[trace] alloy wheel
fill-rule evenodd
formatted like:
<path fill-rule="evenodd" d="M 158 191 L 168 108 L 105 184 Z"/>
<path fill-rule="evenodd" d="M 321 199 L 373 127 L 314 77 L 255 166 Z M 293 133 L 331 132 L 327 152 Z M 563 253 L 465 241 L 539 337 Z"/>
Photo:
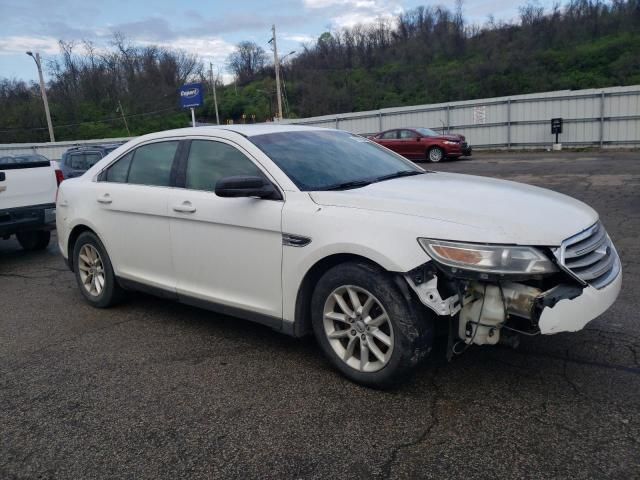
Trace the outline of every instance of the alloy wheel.
<path fill-rule="evenodd" d="M 331 347 L 341 360 L 355 370 L 366 372 L 374 372 L 382 369 L 389 361 L 393 352 L 394 340 L 393 326 L 387 313 L 379 300 L 372 294 L 363 288 L 351 285 L 345 285 L 337 288 L 330 294 L 325 302 L 323 316 L 324 331 Z"/>
<path fill-rule="evenodd" d="M 437 162 L 441 161 L 443 157 L 443 153 L 441 149 L 437 148 L 432 148 L 429 152 L 429 160 L 434 163 Z"/>
<path fill-rule="evenodd" d="M 103 262 L 98 250 L 90 244 L 86 244 L 81 247 L 78 258 L 78 266 L 80 278 L 83 286 L 88 293 L 93 296 L 99 296 L 104 290 L 106 279 Z"/>

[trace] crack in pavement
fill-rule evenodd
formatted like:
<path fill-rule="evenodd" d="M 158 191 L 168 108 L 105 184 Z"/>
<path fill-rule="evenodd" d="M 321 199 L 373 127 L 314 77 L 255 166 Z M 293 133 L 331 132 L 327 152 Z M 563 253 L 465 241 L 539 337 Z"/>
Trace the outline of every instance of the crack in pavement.
<path fill-rule="evenodd" d="M 381 478 L 389 478 L 392 466 L 396 461 L 401 450 L 419 445 L 425 441 L 431 432 L 439 422 L 437 415 L 437 404 L 440 397 L 441 390 L 435 380 L 439 370 L 437 367 L 431 379 L 431 384 L 434 394 L 431 400 L 429 409 L 431 421 L 417 437 L 411 441 L 401 443 L 392 448 L 392 451 L 387 461 L 382 465 L 381 469 L 382 473 Z"/>

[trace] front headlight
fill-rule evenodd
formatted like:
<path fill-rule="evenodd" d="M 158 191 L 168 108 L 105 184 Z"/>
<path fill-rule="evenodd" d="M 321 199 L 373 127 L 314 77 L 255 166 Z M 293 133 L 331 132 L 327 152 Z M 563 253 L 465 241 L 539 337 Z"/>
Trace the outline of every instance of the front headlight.
<path fill-rule="evenodd" d="M 419 238 L 418 240 L 421 246 L 434 261 L 453 268 L 498 274 L 542 274 L 556 272 L 557 268 L 551 260 L 541 251 L 533 247 L 473 244 Z"/>
<path fill-rule="evenodd" d="M 459 142 L 451 141 L 444 141 L 443 143 L 447 145 L 455 145 Z"/>

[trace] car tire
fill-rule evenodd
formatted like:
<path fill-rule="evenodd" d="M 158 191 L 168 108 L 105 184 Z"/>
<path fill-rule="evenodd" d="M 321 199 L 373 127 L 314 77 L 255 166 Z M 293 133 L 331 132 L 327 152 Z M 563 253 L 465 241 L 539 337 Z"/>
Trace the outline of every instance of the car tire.
<path fill-rule="evenodd" d="M 433 316 L 404 295 L 391 274 L 377 267 L 364 263 L 349 262 L 331 268 L 318 281 L 311 302 L 312 324 L 315 336 L 320 346 L 332 365 L 346 377 L 363 385 L 375 388 L 387 388 L 404 379 L 420 361 L 427 356 L 432 347 L 434 327 Z M 337 300 L 336 295 L 342 298 L 342 302 Z M 352 298 L 354 291 L 357 299 Z"/>
<path fill-rule="evenodd" d="M 426 156 L 427 161 L 431 162 L 432 163 L 437 163 L 445 159 L 444 151 L 442 148 L 438 147 L 432 147 L 427 151 Z"/>
<path fill-rule="evenodd" d="M 16 238 L 23 249 L 27 251 L 36 251 L 45 249 L 49 244 L 51 235 L 50 231 L 41 230 L 35 231 L 20 232 L 16 234 Z"/>
<path fill-rule="evenodd" d="M 124 291 L 118 283 L 114 273 L 110 259 L 103 244 L 93 232 L 84 232 L 76 240 L 73 251 L 73 263 L 76 280 L 82 294 L 89 304 L 98 308 L 107 308 L 119 302 L 124 297 Z"/>

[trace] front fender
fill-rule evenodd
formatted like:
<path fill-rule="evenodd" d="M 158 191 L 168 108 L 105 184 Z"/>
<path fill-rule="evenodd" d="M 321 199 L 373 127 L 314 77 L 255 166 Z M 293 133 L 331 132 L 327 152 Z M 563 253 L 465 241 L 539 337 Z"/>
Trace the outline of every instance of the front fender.
<path fill-rule="evenodd" d="M 429 258 L 419 245 L 416 232 L 417 226 L 413 217 L 383 212 L 373 212 L 362 209 L 325 206 L 321 207 L 314 203 L 288 199 L 283 214 L 283 233 L 304 236 L 312 240 L 304 247 L 283 246 L 282 273 L 283 305 L 283 317 L 285 321 L 294 322 L 296 299 L 303 280 L 312 267 L 320 261 L 333 255 L 346 254 L 362 257 L 392 272 L 407 272 L 425 263 Z"/>

